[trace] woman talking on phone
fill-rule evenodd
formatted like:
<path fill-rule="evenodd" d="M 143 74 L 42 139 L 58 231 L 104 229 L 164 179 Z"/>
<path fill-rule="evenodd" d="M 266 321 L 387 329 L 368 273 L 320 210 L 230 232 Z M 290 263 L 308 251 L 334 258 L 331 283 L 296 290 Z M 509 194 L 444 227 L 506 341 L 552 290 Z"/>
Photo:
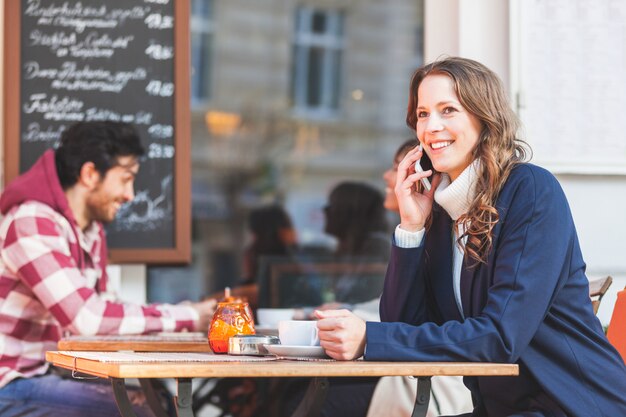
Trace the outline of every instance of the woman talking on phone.
<path fill-rule="evenodd" d="M 525 162 L 525 143 L 517 139 L 518 121 L 509 106 L 501 81 L 492 71 L 476 61 L 453 57 L 434 62 L 416 70 L 410 85 L 407 124 L 415 130 L 421 146 L 410 151 L 398 166 L 396 192 L 400 214 L 380 308 L 382 323 L 364 322 L 345 310 L 318 311 L 321 344 L 332 358 L 348 360 L 365 354 L 365 360 L 502 362 L 519 364 L 520 374 L 514 377 L 465 377 L 465 383 L 472 392 L 475 416 L 568 416 L 593 417 L 626 416 L 626 367 L 616 350 L 609 344 L 592 309 L 584 263 L 568 203 L 558 182 L 548 171 Z M 435 172 L 428 192 L 420 181 L 434 172 L 414 169 L 421 157 L 429 157 Z"/>

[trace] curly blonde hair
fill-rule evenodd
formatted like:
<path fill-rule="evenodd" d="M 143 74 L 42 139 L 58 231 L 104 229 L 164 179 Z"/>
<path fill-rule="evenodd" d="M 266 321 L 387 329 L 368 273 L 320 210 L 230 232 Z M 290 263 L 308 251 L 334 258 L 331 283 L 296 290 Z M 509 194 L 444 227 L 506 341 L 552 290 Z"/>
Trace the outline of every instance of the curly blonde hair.
<path fill-rule="evenodd" d="M 410 83 L 409 98 L 406 121 L 409 128 L 415 130 L 417 121 L 418 89 L 422 81 L 430 74 L 442 74 L 450 77 L 461 105 L 469 112 L 480 120 L 482 127 L 478 143 L 473 152 L 472 159 L 480 160 L 475 196 L 468 211 L 455 222 L 464 226 L 465 233 L 457 240 L 467 237 L 465 253 L 478 263 L 485 263 L 493 244 L 493 229 L 500 219 L 495 205 L 498 195 L 515 165 L 525 161 L 530 154 L 530 149 L 526 143 L 517 137 L 520 122 L 510 106 L 502 82 L 496 74 L 481 63 L 469 59 L 457 57 L 449 57 L 428 64 L 416 70 Z"/>

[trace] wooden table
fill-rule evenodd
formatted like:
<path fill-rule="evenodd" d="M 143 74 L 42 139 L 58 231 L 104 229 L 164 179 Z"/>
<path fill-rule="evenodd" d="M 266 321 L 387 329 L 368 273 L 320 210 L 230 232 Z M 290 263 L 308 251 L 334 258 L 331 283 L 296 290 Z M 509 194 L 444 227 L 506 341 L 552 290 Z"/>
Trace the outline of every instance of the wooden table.
<path fill-rule="evenodd" d="M 167 334 L 141 335 L 131 335 L 119 336 L 115 335 L 105 336 L 76 336 L 64 338 L 58 342 L 57 347 L 59 351 L 127 351 L 150 352 L 211 352 L 208 342 L 206 334 L 200 333 L 169 333 Z"/>
<path fill-rule="evenodd" d="M 223 377 L 312 377 L 313 379 L 305 397 L 293 416 L 318 415 L 325 400 L 328 385 L 327 377 L 413 376 L 418 378 L 418 391 L 413 416 L 426 416 L 430 394 L 430 377 L 443 375 L 478 376 L 505 376 L 518 375 L 519 370 L 517 365 L 484 363 L 435 363 L 401 362 L 339 361 L 302 361 L 280 360 L 264 362 L 212 362 L 208 363 L 172 362 L 157 362 L 145 363 L 135 362 L 113 363 L 81 358 L 79 352 L 57 352 L 51 351 L 46 353 L 46 360 L 54 365 L 85 374 L 111 379 L 115 398 L 123 417 L 135 417 L 126 393 L 124 379 L 129 378 L 139 378 L 140 382 L 156 378 L 175 378 L 177 382 L 176 406 L 179 417 L 192 417 L 191 400 L 191 379 L 198 377 L 204 378 Z M 150 395 L 146 393 L 150 402 Z"/>

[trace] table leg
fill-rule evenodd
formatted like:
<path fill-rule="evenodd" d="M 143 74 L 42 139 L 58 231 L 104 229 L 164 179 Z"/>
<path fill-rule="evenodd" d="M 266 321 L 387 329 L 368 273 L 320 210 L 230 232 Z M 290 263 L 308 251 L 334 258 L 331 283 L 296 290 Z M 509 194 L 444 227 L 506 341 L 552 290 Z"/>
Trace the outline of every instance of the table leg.
<path fill-rule="evenodd" d="M 146 397 L 147 402 L 156 417 L 169 417 L 165 410 L 164 410 L 160 400 L 154 389 L 153 383 L 152 379 L 144 378 L 140 378 L 139 381 L 140 384 Z"/>
<path fill-rule="evenodd" d="M 189 378 L 177 378 L 177 396 L 174 398 L 178 417 L 194 417 L 192 406 L 192 380 Z"/>
<path fill-rule="evenodd" d="M 417 393 L 414 408 L 412 413 L 412 417 L 426 417 L 430 399 L 431 387 L 431 377 L 420 376 L 422 377 L 417 377 L 418 381 L 417 386 Z"/>
<path fill-rule="evenodd" d="M 323 406 L 325 402 L 329 387 L 329 382 L 327 377 L 317 377 L 312 379 L 306 392 L 302 400 L 297 408 L 292 415 L 292 417 L 316 417 L 320 415 Z"/>
<path fill-rule="evenodd" d="M 125 380 L 121 378 L 111 378 L 111 382 L 115 400 L 119 410 L 122 417 L 137 417 L 133 409 L 129 400 L 128 395 L 125 384 Z"/>

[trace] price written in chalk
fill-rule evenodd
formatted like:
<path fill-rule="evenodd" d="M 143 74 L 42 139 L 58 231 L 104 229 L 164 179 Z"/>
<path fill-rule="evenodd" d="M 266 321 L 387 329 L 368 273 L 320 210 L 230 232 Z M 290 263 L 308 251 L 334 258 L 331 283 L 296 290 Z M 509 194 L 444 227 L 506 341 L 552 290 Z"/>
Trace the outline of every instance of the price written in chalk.
<path fill-rule="evenodd" d="M 175 151 L 174 146 L 154 143 L 150 143 L 148 150 L 148 158 L 153 159 L 170 159 L 174 157 Z"/>
<path fill-rule="evenodd" d="M 173 125 L 155 124 L 148 128 L 148 132 L 151 137 L 159 139 L 167 139 L 172 137 L 174 133 Z"/>
<path fill-rule="evenodd" d="M 164 82 L 157 80 L 152 80 L 146 85 L 145 91 L 149 94 L 153 96 L 167 97 L 171 97 L 174 92 L 174 84 L 171 82 Z"/>
<path fill-rule="evenodd" d="M 150 44 L 145 50 L 145 54 L 153 59 L 158 60 L 167 60 L 173 58 L 173 47 L 169 46 L 165 46 L 157 44 Z"/>
<path fill-rule="evenodd" d="M 148 28 L 153 29 L 169 29 L 173 28 L 173 17 L 166 15 L 162 15 L 158 13 L 152 13 L 145 18 L 144 21 Z"/>

